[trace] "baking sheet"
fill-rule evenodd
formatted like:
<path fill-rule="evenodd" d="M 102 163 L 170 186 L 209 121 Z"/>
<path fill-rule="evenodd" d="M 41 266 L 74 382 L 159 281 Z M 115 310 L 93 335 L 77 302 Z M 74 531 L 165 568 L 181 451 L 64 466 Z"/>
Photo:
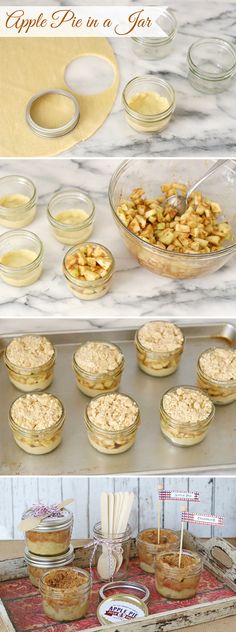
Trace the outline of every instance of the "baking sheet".
<path fill-rule="evenodd" d="M 15 443 L 8 424 L 8 413 L 11 403 L 20 393 L 10 383 L 2 360 L 0 374 L 1 409 L 0 414 L 1 431 L 0 454 L 0 475 L 114 475 L 169 474 L 196 473 L 202 470 L 226 470 L 236 465 L 236 403 L 223 407 L 217 407 L 215 420 L 211 427 L 205 440 L 200 444 L 192 447 L 180 448 L 169 443 L 161 434 L 159 422 L 159 406 L 161 397 L 166 390 L 178 384 L 195 384 L 196 365 L 199 354 L 205 349 L 216 344 L 220 346 L 231 344 L 236 348 L 236 328 L 232 323 L 208 325 L 181 325 L 186 338 L 186 344 L 180 367 L 176 373 L 166 378 L 156 378 L 146 375 L 138 368 L 134 343 L 134 329 L 85 331 L 47 334 L 57 348 L 57 359 L 55 377 L 49 391 L 62 398 L 66 411 L 66 419 L 62 444 L 53 452 L 46 455 L 36 456 L 25 454 Z M 72 368 L 72 356 L 78 344 L 89 339 L 111 341 L 119 344 L 125 354 L 125 368 L 122 378 L 120 391 L 128 394 L 135 398 L 140 406 L 142 423 L 138 431 L 135 445 L 128 452 L 118 455 L 105 455 L 98 452 L 89 444 L 83 419 L 85 407 L 90 400 L 78 390 Z M 11 340 L 12 336 L 1 337 L 1 346 L 4 346 Z"/>
<path fill-rule="evenodd" d="M 98 595 L 101 584 L 94 579 L 92 590 L 89 611 L 85 618 L 70 623 L 60 623 L 50 619 L 44 614 L 42 607 L 42 600 L 38 591 L 29 580 L 25 579 L 17 579 L 0 583 L 0 596 L 15 630 L 19 632 L 30 632 L 36 629 L 42 631 L 50 630 L 50 632 L 77 632 L 87 629 L 99 629 L 100 627 L 96 614 L 99 599 Z M 158 594 L 155 588 L 155 581 L 153 576 L 140 570 L 138 560 L 134 559 L 130 562 L 129 573 L 129 580 L 146 585 L 150 591 L 149 615 L 157 615 L 157 621 L 165 625 L 167 615 L 174 611 L 176 616 L 181 615 L 181 610 L 185 611 L 187 621 L 191 611 L 193 621 L 196 612 L 196 622 L 199 618 L 199 608 L 208 605 L 208 614 L 207 619 L 211 619 L 210 613 L 216 609 L 217 603 L 235 604 L 235 594 L 224 582 L 220 581 L 210 572 L 204 568 L 200 580 L 197 595 L 191 599 L 179 601 L 175 600 L 171 601 Z M 140 630 L 145 629 L 150 623 L 150 617 L 140 622 Z M 176 624 L 172 624 L 172 629 L 176 629 Z M 218 617 L 212 614 L 212 618 Z M 120 627 L 116 623 L 116 629 Z M 182 619 L 178 626 L 181 626 Z M 127 629 L 131 629 L 129 624 Z M 112 626 L 107 626 L 108 630 Z"/>

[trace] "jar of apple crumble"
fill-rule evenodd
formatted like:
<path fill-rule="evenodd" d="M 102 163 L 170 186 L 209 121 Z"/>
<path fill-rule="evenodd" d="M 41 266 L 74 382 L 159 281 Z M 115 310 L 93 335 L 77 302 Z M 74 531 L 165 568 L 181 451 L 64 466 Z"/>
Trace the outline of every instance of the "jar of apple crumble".
<path fill-rule="evenodd" d="M 80 390 L 86 395 L 90 397 L 94 397 L 100 394 L 115 391 L 119 388 L 121 378 L 124 365 L 124 358 L 123 354 L 117 345 L 111 343 L 91 341 L 80 345 L 73 357 L 73 366 L 76 377 L 77 384 Z"/>
<path fill-rule="evenodd" d="M 140 424 L 140 413 L 138 405 L 131 397 L 123 394 L 111 393 L 112 394 L 99 395 L 94 398 L 85 409 L 85 423 L 87 430 L 89 442 L 97 451 L 107 454 L 118 454 L 127 451 L 135 442 L 137 430 Z"/>
<path fill-rule="evenodd" d="M 26 547 L 25 549 L 24 558 L 28 568 L 28 572 L 29 578 L 32 584 L 38 588 L 40 582 L 40 578 L 50 569 L 62 568 L 73 565 L 74 557 L 74 550 L 71 544 L 69 548 L 65 553 L 54 556 L 42 556 L 36 555 L 30 552 Z"/>
<path fill-rule="evenodd" d="M 178 386 L 168 390 L 164 395 L 161 401 L 160 410 L 160 420 L 161 430 L 163 434 L 170 442 L 180 446 L 191 446 L 201 442 L 204 439 L 213 420 L 215 415 L 215 409 L 214 405 L 208 396 L 201 390 L 195 387 L 189 386 Z"/>
<path fill-rule="evenodd" d="M 62 403 L 58 398 L 51 394 L 45 393 L 32 393 L 18 397 L 13 403 L 10 408 L 9 415 L 9 423 L 15 441 L 19 447 L 29 454 L 41 455 L 52 451 L 61 443 L 65 416 L 64 408 Z"/>
<path fill-rule="evenodd" d="M 15 175 L 9 175 L 4 177 L 0 178 L 0 224 L 9 229 L 17 229 L 25 227 L 32 222 L 36 214 L 37 194 L 35 186 L 31 180 L 23 176 Z"/>
<path fill-rule="evenodd" d="M 160 529 L 160 540 L 158 544 L 158 528 L 149 528 L 140 532 L 137 537 L 137 549 L 139 560 L 139 565 L 141 569 L 148 573 L 155 573 L 156 558 L 159 553 L 169 551 L 178 550 L 180 545 L 180 534 L 168 529 Z"/>
<path fill-rule="evenodd" d="M 198 359 L 197 372 L 197 382 L 199 387 L 208 394 L 215 405 L 224 405 L 229 404 L 236 400 L 236 351 L 228 348 L 210 348 L 202 353 Z"/>
<path fill-rule="evenodd" d="M 52 227 L 55 238 L 60 242 L 64 244 L 73 245 L 84 242 L 88 240 L 92 232 L 94 224 L 95 207 L 91 198 L 84 192 L 77 188 L 64 189 L 54 194 L 49 202 L 47 211 L 49 223 Z"/>
<path fill-rule="evenodd" d="M 115 264 L 114 259 L 110 251 L 105 246 L 92 242 L 94 243 L 85 243 L 75 246 L 68 251 L 63 260 L 63 271 L 69 288 L 76 297 L 83 300 L 94 300 L 102 297 L 108 292 L 111 286 Z"/>
<path fill-rule="evenodd" d="M 26 392 L 30 392 L 36 390 L 45 390 L 51 383 L 53 379 L 55 360 L 55 349 L 52 343 L 44 336 L 27 335 L 14 338 L 7 346 L 4 353 L 4 358 L 5 364 L 8 370 L 8 376 L 13 385 L 20 390 Z"/>
<path fill-rule="evenodd" d="M 135 336 L 135 340 L 138 362 L 140 369 L 149 375 L 159 377 L 167 376 L 175 372 L 179 364 L 184 345 L 184 337 L 181 329 L 171 322 L 157 321 L 147 323 L 140 327 Z"/>
<path fill-rule="evenodd" d="M 40 505 L 34 505 L 23 514 L 22 519 L 41 516 L 42 518 L 37 527 L 25 533 L 26 545 L 29 552 L 34 555 L 39 556 L 56 556 L 64 554 L 69 550 L 73 525 L 73 513 L 66 508 L 59 509 L 54 505 L 44 506 Z M 44 518 L 44 513 L 46 513 L 46 517 Z"/>
<path fill-rule="evenodd" d="M 71 568 L 57 569 L 50 570 L 41 577 L 39 586 L 42 599 L 42 603 L 44 612 L 48 617 L 57 621 L 72 621 L 83 618 L 87 613 L 89 604 L 89 600 L 91 588 L 91 582 L 89 573 L 83 569 L 72 567 Z"/>
<path fill-rule="evenodd" d="M 97 575 L 101 582 L 105 582 L 125 579 L 127 577 L 128 573 L 130 554 L 131 542 L 131 535 L 132 531 L 130 525 L 128 525 L 124 533 L 117 534 L 107 537 L 103 535 L 101 523 L 100 522 L 95 524 L 93 531 L 93 535 L 95 551 L 95 559 Z"/>
<path fill-rule="evenodd" d="M 168 599 L 180 600 L 187 599 L 194 597 L 197 591 L 201 575 L 202 567 L 202 560 L 198 554 L 191 551 L 183 550 L 181 557 L 181 564 L 179 568 L 179 553 L 172 551 L 167 553 L 163 552 L 159 554 L 156 561 L 155 578 L 155 584 L 157 592 L 164 597 Z"/>

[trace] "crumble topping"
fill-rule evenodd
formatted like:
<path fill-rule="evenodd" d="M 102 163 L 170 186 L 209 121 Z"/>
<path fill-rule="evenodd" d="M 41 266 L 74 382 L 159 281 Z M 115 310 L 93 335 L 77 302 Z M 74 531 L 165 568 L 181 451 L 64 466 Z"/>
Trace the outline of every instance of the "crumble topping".
<path fill-rule="evenodd" d="M 66 590 L 78 588 L 84 584 L 86 584 L 88 581 L 87 577 L 74 571 L 71 569 L 57 569 L 51 571 L 44 579 L 44 583 L 51 588 Z"/>
<path fill-rule="evenodd" d="M 52 344 L 45 336 L 38 336 L 28 335 L 12 339 L 6 350 L 6 357 L 12 364 L 21 368 L 36 368 L 46 364 L 52 358 L 54 351 Z"/>
<path fill-rule="evenodd" d="M 221 382 L 236 381 L 236 351 L 231 349 L 213 348 L 206 351 L 200 356 L 199 361 L 200 368 L 206 376 L 214 380 L 218 380 Z"/>
<path fill-rule="evenodd" d="M 75 360 L 80 369 L 92 374 L 103 373 L 115 370 L 121 363 L 123 359 L 123 355 L 115 345 L 101 342 L 87 342 L 80 347 L 75 354 Z"/>
<path fill-rule="evenodd" d="M 167 554 L 161 558 L 161 562 L 162 562 L 170 567 L 175 568 L 179 568 L 179 553 L 175 553 L 177 554 Z M 197 559 L 190 556 L 185 555 L 181 555 L 181 563 L 180 568 L 188 568 L 197 564 L 201 560 L 197 560 Z"/>
<path fill-rule="evenodd" d="M 163 398 L 163 409 L 170 417 L 182 424 L 196 424 L 206 419 L 212 411 L 213 405 L 209 397 L 202 392 L 200 390 L 182 387 L 178 387 L 174 391 L 166 393 Z"/>
<path fill-rule="evenodd" d="M 138 339 L 141 345 L 147 350 L 160 352 L 173 351 L 181 347 L 183 343 L 184 339 L 183 335 L 181 331 L 175 324 L 169 322 L 159 321 L 147 323 L 139 329 L 138 334 Z"/>
<path fill-rule="evenodd" d="M 35 393 L 20 397 L 14 402 L 11 408 L 11 415 L 14 422 L 21 427 L 30 430 L 46 430 L 56 424 L 59 420 L 62 414 L 62 406 L 59 400 L 53 395 L 44 393 L 40 394 Z"/>
<path fill-rule="evenodd" d="M 112 431 L 122 430 L 131 426 L 135 423 L 139 410 L 137 405 L 130 397 L 120 394 L 112 394 L 102 395 L 91 401 L 87 409 L 87 413 L 90 421 L 103 430 Z"/>

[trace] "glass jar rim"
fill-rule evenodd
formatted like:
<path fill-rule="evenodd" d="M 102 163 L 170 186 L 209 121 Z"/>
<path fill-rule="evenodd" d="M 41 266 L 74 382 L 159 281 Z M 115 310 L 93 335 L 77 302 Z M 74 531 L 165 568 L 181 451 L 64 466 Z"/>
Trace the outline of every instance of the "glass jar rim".
<path fill-rule="evenodd" d="M 216 82 L 229 77 L 236 71 L 236 50 L 234 46 L 229 42 L 223 38 L 213 37 L 209 37 L 207 38 L 199 39 L 190 46 L 188 50 L 187 58 L 190 70 L 200 77 L 201 77 L 207 80 Z M 207 71 L 202 71 L 200 67 L 194 62 L 193 57 L 193 53 L 197 48 L 204 47 L 204 45 L 211 44 L 211 43 L 216 45 L 223 46 L 231 53 L 234 58 L 234 63 L 226 70 L 218 73 L 214 73 Z"/>
<path fill-rule="evenodd" d="M 128 426 L 129 427 L 121 428 L 116 430 L 104 429 L 100 427 L 93 422 L 91 420 L 88 413 L 88 409 L 91 403 L 91 401 L 88 403 L 85 409 L 85 422 L 86 426 L 90 426 L 101 434 L 101 435 L 106 436 L 109 434 L 109 436 L 114 437 L 121 434 L 124 435 L 129 435 L 133 430 L 139 426 L 140 422 L 140 410 L 139 406 L 136 401 L 128 395 L 123 393 L 118 394 L 128 398 L 137 405 L 137 414 L 135 420 L 132 425 Z M 102 393 L 93 397 L 92 402 L 97 400 L 102 397 L 107 397 L 113 394 L 118 395 L 116 391 L 106 394 Z"/>
<path fill-rule="evenodd" d="M 165 9 L 160 16 L 161 17 L 166 17 L 169 19 L 171 26 L 172 24 L 170 31 L 166 36 L 158 38 L 152 37 L 132 37 L 132 40 L 138 43 L 139 44 L 150 45 L 150 48 L 161 45 L 166 44 L 174 38 L 176 34 L 177 28 L 177 21 L 175 16 L 172 10 L 168 9 Z M 157 20 L 157 24 L 158 26 L 158 22 Z"/>
<path fill-rule="evenodd" d="M 113 174 L 110 179 L 108 191 L 109 202 L 114 219 L 122 229 L 128 235 L 141 246 L 154 254 L 158 253 L 162 257 L 167 257 L 171 259 L 177 258 L 176 259 L 189 261 L 192 260 L 201 261 L 208 260 L 219 257 L 224 257 L 226 253 L 236 251 L 236 239 L 234 243 L 224 247 L 217 251 L 209 253 L 183 253 L 172 251 L 165 251 L 157 246 L 145 241 L 139 236 L 131 231 L 121 220 L 117 213 L 113 203 L 113 190 L 120 175 L 131 162 L 131 159 L 125 159 L 120 165 Z"/>
<path fill-rule="evenodd" d="M 214 351 L 218 347 L 210 347 L 202 352 L 199 357 L 198 360 L 197 367 L 199 371 L 199 373 L 211 383 L 216 386 L 218 385 L 226 388 L 228 387 L 232 387 L 236 386 L 236 379 L 234 380 L 226 380 L 228 381 L 218 380 L 208 376 L 207 373 L 205 373 L 200 364 L 200 361 L 203 355 L 210 351 Z M 236 354 L 236 349 L 235 352 Z"/>
<path fill-rule="evenodd" d="M 20 373 L 25 374 L 31 373 L 33 374 L 51 367 L 55 362 L 56 358 L 56 351 L 55 347 L 51 341 L 49 341 L 52 347 L 52 355 L 48 361 L 47 362 L 37 366 L 38 367 L 22 367 L 19 365 L 15 364 L 8 359 L 7 352 L 8 348 L 12 341 L 11 341 L 4 350 L 4 356 L 3 354 L 5 364 L 9 370 L 13 369 L 16 373 L 20 371 Z M 40 333 L 39 335 L 33 337 L 41 338 L 39 337 L 41 337 Z M 28 337 L 26 336 L 18 336 L 21 337 Z"/>
<path fill-rule="evenodd" d="M 53 432 L 62 427 L 64 423 L 65 419 L 65 409 L 63 404 L 59 398 L 51 393 L 46 393 L 59 402 L 61 409 L 61 414 L 59 419 L 53 424 L 49 427 L 35 430 L 23 427 L 18 424 L 15 420 L 12 415 L 12 408 L 15 403 L 20 399 L 26 398 L 28 394 L 29 395 L 33 395 L 35 394 L 40 395 L 44 394 L 40 391 L 32 391 L 31 393 L 27 393 L 23 395 L 18 396 L 12 403 L 9 410 L 9 422 L 11 429 L 17 431 L 21 434 L 26 437 L 30 436 L 35 437 L 43 435 L 49 435 Z"/>
<path fill-rule="evenodd" d="M 156 550 L 157 547 L 162 546 L 168 545 L 168 542 L 164 543 L 159 543 L 150 542 L 141 537 L 145 532 L 154 531 L 152 530 L 158 531 L 157 527 L 149 527 L 151 528 L 144 529 L 138 533 L 137 538 L 137 542 L 141 544 L 143 544 L 147 547 L 150 547 L 150 549 Z M 168 533 L 176 535 L 176 542 L 178 545 L 180 538 L 180 533 L 171 529 L 163 528 L 160 529 L 160 533 L 161 535 L 164 533 Z M 171 545 L 174 546 L 174 542 L 171 542 Z"/>
<path fill-rule="evenodd" d="M 92 373 L 88 371 L 87 371 L 79 365 L 75 357 L 77 352 L 82 346 L 86 346 L 90 341 L 86 341 L 88 342 L 82 343 L 80 344 L 75 352 L 74 351 L 73 358 L 73 367 L 76 372 L 80 372 L 94 380 L 101 377 L 102 378 L 108 376 L 112 376 L 118 373 L 118 375 L 124 366 L 124 355 L 119 346 L 116 344 L 108 342 L 101 341 L 91 341 L 94 342 L 99 342 L 99 344 L 103 344 L 107 346 L 112 346 L 116 348 L 120 353 L 122 357 L 120 362 L 116 367 L 115 369 L 107 369 L 106 372 L 101 372 L 97 371 L 96 373 Z"/>
<path fill-rule="evenodd" d="M 202 558 L 197 552 L 188 550 L 183 548 L 182 552 L 182 556 L 186 557 L 190 557 L 196 561 L 196 562 L 197 563 L 192 566 L 185 568 L 177 567 L 179 566 L 173 567 L 171 566 L 166 569 L 166 573 L 167 572 L 173 573 L 182 571 L 187 570 L 189 575 L 190 568 L 193 574 L 195 574 L 195 572 L 199 571 L 202 566 Z M 178 555 L 178 551 L 173 551 L 169 550 L 171 551 L 163 551 L 159 553 L 157 559 L 157 563 L 162 560 L 163 557 L 168 556 L 176 556 Z"/>
<path fill-rule="evenodd" d="M 115 541 L 126 541 L 130 540 L 132 533 L 133 530 L 130 524 L 128 523 L 125 531 L 111 536 L 103 536 L 102 532 L 102 528 L 101 521 L 99 521 L 94 525 L 93 530 L 93 534 L 96 539 L 96 537 L 103 539 L 109 544 Z"/>
<path fill-rule="evenodd" d="M 46 583 L 46 579 L 50 574 L 53 570 L 53 572 L 58 569 L 52 569 L 45 573 L 40 577 L 40 584 L 39 589 L 41 594 L 44 595 L 45 593 L 49 594 L 53 598 L 57 598 L 61 599 L 62 595 L 66 597 L 72 594 L 72 598 L 77 598 L 77 594 L 86 593 L 90 590 L 91 586 L 91 579 L 90 574 L 86 570 L 76 567 L 70 567 L 69 571 L 76 573 L 77 575 L 81 575 L 85 577 L 87 581 L 80 585 L 76 587 L 72 588 L 55 588 L 50 586 Z"/>
<path fill-rule="evenodd" d="M 177 420 L 173 417 L 170 417 L 169 413 L 165 410 L 163 402 L 165 395 L 169 394 L 175 391 L 180 388 L 197 392 L 201 393 L 211 404 L 212 407 L 210 413 L 204 418 L 200 420 L 196 421 L 196 423 L 191 425 L 194 432 L 194 427 L 204 426 L 206 424 L 210 423 L 214 417 L 215 413 L 215 407 L 212 401 L 208 395 L 201 389 L 195 386 L 189 385 L 184 384 L 183 386 L 182 384 L 170 388 L 163 394 L 160 405 L 161 412 L 168 418 L 168 424 L 174 427 L 177 425 L 181 429 L 185 429 L 189 427 L 189 423 L 183 424 Z"/>
<path fill-rule="evenodd" d="M 126 111 L 129 115 L 138 121 L 140 120 L 150 123 L 160 121 L 168 117 L 172 113 L 175 106 L 175 92 L 171 84 L 163 79 L 158 77 L 154 77 L 150 75 L 144 76 L 137 76 L 128 81 L 128 83 L 126 84 L 122 94 L 122 101 Z M 126 98 L 126 93 L 130 86 L 138 82 L 139 81 L 143 81 L 148 83 L 152 83 L 155 81 L 156 84 L 166 88 L 169 92 L 171 99 L 171 103 L 169 104 L 167 109 L 160 113 L 156 114 L 145 114 L 137 112 L 130 107 L 128 102 Z"/>
<path fill-rule="evenodd" d="M 63 262 L 63 270 L 64 274 L 68 281 L 75 285 L 79 287 L 89 287 L 92 285 L 96 284 L 97 286 L 101 285 L 109 279 L 112 275 L 114 271 L 115 267 L 115 261 L 113 256 L 109 249 L 103 245 L 96 242 L 84 242 L 74 246 L 68 250 L 64 257 Z M 74 254 L 82 247 L 86 246 L 88 245 L 99 246 L 104 250 L 109 257 L 111 261 L 111 265 L 109 269 L 104 276 L 94 280 L 86 280 L 78 279 L 72 276 L 68 270 L 66 266 L 66 259 L 68 255 Z"/>
<path fill-rule="evenodd" d="M 1 187 L 1 183 L 7 182 L 14 181 L 16 180 L 21 181 L 22 185 L 24 183 L 31 186 L 33 191 L 32 194 L 27 202 L 17 205 L 17 207 L 8 207 L 2 206 L 0 203 L 0 211 L 1 213 L 5 212 L 8 213 L 13 211 L 15 212 L 23 210 L 28 210 L 32 205 L 32 204 L 36 202 L 37 192 L 36 188 L 32 180 L 24 176 L 16 174 L 15 174 L 4 176 L 0 178 L 0 185 Z"/>
<path fill-rule="evenodd" d="M 3 233 L 0 237 L 0 245 L 9 239 L 18 237 L 22 239 L 24 237 L 29 239 L 37 244 L 39 248 L 39 252 L 36 257 L 32 262 L 22 266 L 15 268 L 16 267 L 7 266 L 0 262 L 0 269 L 6 274 L 12 274 L 13 273 L 17 276 L 24 272 L 32 270 L 40 264 L 43 258 L 44 252 L 44 247 L 42 242 L 40 238 L 34 233 L 30 231 L 24 230 L 11 230 Z"/>
<path fill-rule="evenodd" d="M 66 565 L 75 560 L 75 556 L 74 549 L 72 545 L 70 544 L 69 548 L 66 552 L 59 554 L 51 556 L 39 555 L 33 553 L 29 551 L 28 547 L 25 547 L 24 554 L 24 558 L 27 564 L 36 568 L 49 568 L 60 567 L 60 565 Z"/>
<path fill-rule="evenodd" d="M 164 355 L 168 356 L 176 354 L 176 352 L 181 351 L 183 347 L 185 340 L 185 338 L 182 331 L 175 323 L 170 323 L 173 324 L 181 332 L 183 339 L 181 343 L 178 346 L 171 350 L 162 351 L 149 349 L 142 344 L 139 338 L 139 333 L 146 323 L 140 327 L 139 328 L 135 333 L 135 341 L 140 347 L 144 352 L 148 353 L 154 357 L 158 356 L 162 356 L 163 357 Z M 166 321 L 149 321 L 148 324 L 163 323 L 165 325 Z"/>
<path fill-rule="evenodd" d="M 73 187 L 69 188 L 64 188 L 59 191 L 55 192 L 48 202 L 47 211 L 49 222 L 54 226 L 62 229 L 68 231 L 82 229 L 88 226 L 93 220 L 95 213 L 95 205 L 91 197 L 84 191 L 78 187 Z M 51 212 L 50 207 L 53 203 L 68 195 L 74 195 L 81 199 L 88 201 L 91 209 L 87 218 L 81 222 L 69 224 L 66 224 L 54 218 Z"/>

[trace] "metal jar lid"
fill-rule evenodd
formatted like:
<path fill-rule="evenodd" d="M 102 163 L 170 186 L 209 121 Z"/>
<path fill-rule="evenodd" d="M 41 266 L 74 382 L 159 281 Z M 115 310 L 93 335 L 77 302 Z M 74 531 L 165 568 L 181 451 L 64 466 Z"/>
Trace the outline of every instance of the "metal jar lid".
<path fill-rule="evenodd" d="M 72 512 L 65 508 L 63 508 L 62 513 L 63 515 L 56 517 L 50 517 L 42 519 L 38 526 L 31 530 L 34 532 L 44 532 L 59 531 L 67 528 L 71 528 L 73 524 L 73 516 Z M 29 517 L 33 517 L 34 513 L 33 515 L 31 508 L 23 514 L 22 519 L 25 519 Z"/>
<path fill-rule="evenodd" d="M 43 91 L 34 95 L 33 96 L 28 103 L 26 109 L 26 121 L 29 126 L 34 133 L 40 136 L 47 138 L 55 138 L 63 136 L 67 134 L 73 130 L 77 124 L 79 120 L 80 116 L 80 109 L 79 104 L 75 96 L 71 93 L 65 90 L 57 89 L 53 89 L 49 90 Z M 53 94 L 60 95 L 70 99 L 74 105 L 74 113 L 70 120 L 65 124 L 61 126 L 53 128 L 47 128 L 40 125 L 36 123 L 33 119 L 31 115 L 32 106 L 39 98 L 47 96 Z"/>
<path fill-rule="evenodd" d="M 103 600 L 107 599 L 109 596 L 111 597 L 112 595 L 109 595 L 110 591 L 115 591 L 121 594 L 121 591 L 132 596 L 138 597 L 144 603 L 148 604 L 150 599 L 150 592 L 148 588 L 144 585 L 140 583 L 134 582 L 125 581 L 119 580 L 121 581 L 117 581 L 109 582 L 105 584 L 100 588 L 99 593 L 100 599 Z"/>
<path fill-rule="evenodd" d="M 27 547 L 25 548 L 24 555 L 25 562 L 31 566 L 39 568 L 55 568 L 64 566 L 68 564 L 73 561 L 75 556 L 74 553 L 74 549 L 71 544 L 69 548 L 65 553 L 57 555 L 51 556 L 41 556 L 34 554 L 29 551 Z"/>
<path fill-rule="evenodd" d="M 148 606 L 140 599 L 132 595 L 115 593 L 113 596 L 101 601 L 97 609 L 97 618 L 102 625 L 108 625 L 119 622 L 126 623 L 134 621 L 148 616 Z"/>

